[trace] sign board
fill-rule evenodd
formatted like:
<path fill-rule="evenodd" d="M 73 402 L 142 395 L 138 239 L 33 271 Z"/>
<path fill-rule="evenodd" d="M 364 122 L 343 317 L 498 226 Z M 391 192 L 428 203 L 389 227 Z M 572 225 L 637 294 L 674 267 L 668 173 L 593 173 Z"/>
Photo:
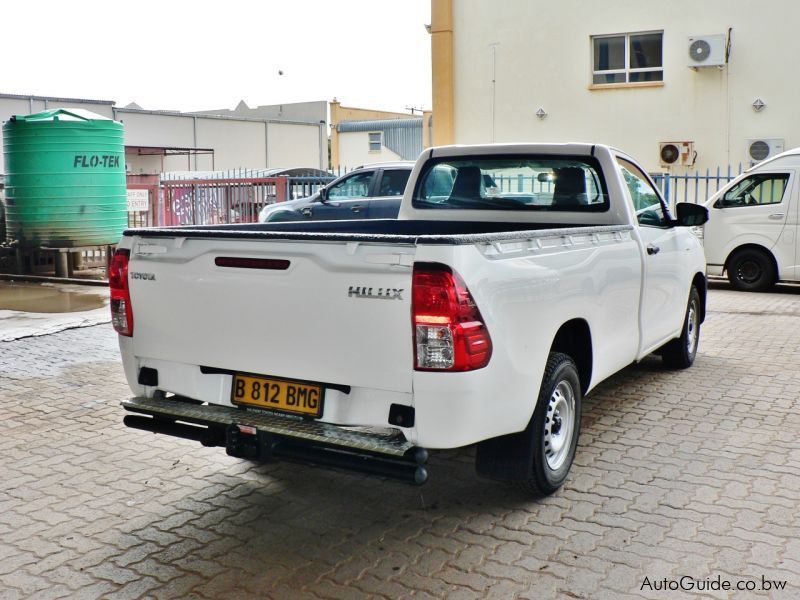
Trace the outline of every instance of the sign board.
<path fill-rule="evenodd" d="M 127 189 L 127 208 L 128 212 L 148 212 L 150 207 L 149 198 L 149 190 L 145 189 Z"/>

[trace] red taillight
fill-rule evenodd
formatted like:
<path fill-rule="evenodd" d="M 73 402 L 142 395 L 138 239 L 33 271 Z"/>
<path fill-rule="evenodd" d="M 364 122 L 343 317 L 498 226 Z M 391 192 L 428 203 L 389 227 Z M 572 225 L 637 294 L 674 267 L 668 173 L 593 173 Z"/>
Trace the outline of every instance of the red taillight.
<path fill-rule="evenodd" d="M 492 351 L 491 338 L 471 294 L 459 274 L 445 265 L 436 263 L 415 263 L 412 284 L 412 314 L 415 348 L 415 370 L 428 370 L 468 371 L 485 367 L 489 362 Z"/>
<path fill-rule="evenodd" d="M 111 312 L 113 328 L 121 335 L 132 336 L 133 332 L 133 318 L 128 281 L 128 266 L 130 253 L 129 249 L 118 249 L 114 254 L 110 265 L 108 275 L 111 297 Z"/>

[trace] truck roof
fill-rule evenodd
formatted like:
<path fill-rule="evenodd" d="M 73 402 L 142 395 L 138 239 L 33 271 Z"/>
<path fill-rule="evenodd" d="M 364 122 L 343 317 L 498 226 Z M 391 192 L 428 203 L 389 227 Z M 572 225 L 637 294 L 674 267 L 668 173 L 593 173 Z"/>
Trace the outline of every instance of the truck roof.
<path fill-rule="evenodd" d="M 580 142 L 570 142 L 566 143 L 499 143 L 471 145 L 450 145 L 431 148 L 429 157 L 456 156 L 466 156 L 490 154 L 562 154 L 566 155 L 589 156 L 594 154 L 596 149 L 600 147 L 611 149 L 608 145 Z"/>

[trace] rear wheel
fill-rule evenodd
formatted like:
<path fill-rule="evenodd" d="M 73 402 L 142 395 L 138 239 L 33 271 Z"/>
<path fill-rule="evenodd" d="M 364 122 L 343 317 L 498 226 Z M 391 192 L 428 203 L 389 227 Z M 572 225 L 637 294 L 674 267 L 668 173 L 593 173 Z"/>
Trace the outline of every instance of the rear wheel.
<path fill-rule="evenodd" d="M 764 252 L 753 248 L 745 248 L 734 253 L 728 261 L 727 275 L 731 284 L 735 289 L 743 291 L 764 291 L 773 286 L 777 278 L 774 264 L 770 257 Z"/>
<path fill-rule="evenodd" d="M 479 475 L 493 479 L 515 483 L 525 491 L 537 495 L 551 494 L 561 487 L 566 479 L 574 458 L 579 434 L 582 395 L 577 368 L 573 360 L 567 354 L 550 352 L 533 414 L 525 430 L 520 432 L 486 440 L 477 444 L 476 469 Z"/>
<path fill-rule="evenodd" d="M 551 494 L 562 486 L 566 479 L 574 459 L 579 435 L 582 393 L 576 365 L 570 357 L 561 353 L 550 353 L 544 375 L 537 402 L 528 432 L 531 437 L 532 467 L 529 476 L 518 483 L 524 491 L 540 494 Z"/>

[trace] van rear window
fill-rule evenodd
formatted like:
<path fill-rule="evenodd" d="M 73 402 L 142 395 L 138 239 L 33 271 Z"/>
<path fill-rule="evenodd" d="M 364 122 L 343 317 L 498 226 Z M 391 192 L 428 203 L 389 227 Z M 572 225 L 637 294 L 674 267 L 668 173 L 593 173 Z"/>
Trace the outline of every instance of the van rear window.
<path fill-rule="evenodd" d="M 477 157 L 442 159 L 429 162 L 417 185 L 412 202 L 413 208 L 426 209 L 496 210 L 534 210 L 580 212 L 602 212 L 608 210 L 609 204 L 606 186 L 598 163 L 593 157 L 539 156 Z"/>

